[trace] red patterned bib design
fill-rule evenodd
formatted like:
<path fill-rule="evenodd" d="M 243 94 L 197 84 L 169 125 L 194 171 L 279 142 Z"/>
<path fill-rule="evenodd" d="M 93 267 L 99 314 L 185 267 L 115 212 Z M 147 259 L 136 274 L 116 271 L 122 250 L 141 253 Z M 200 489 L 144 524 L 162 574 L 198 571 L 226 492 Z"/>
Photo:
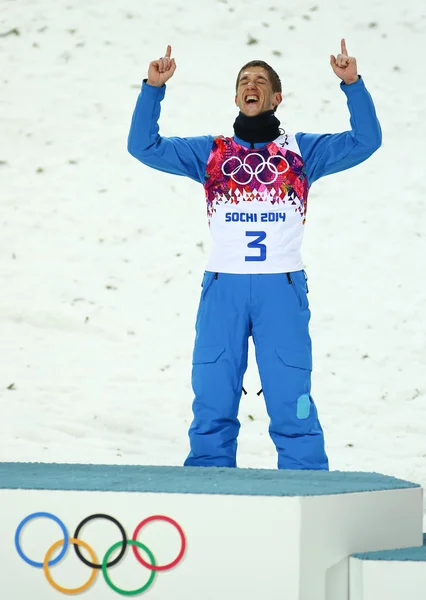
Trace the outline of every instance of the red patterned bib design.
<path fill-rule="evenodd" d="M 238 204 L 242 202 L 268 202 L 272 205 L 278 204 L 293 205 L 295 212 L 299 213 L 304 224 L 307 208 L 308 184 L 303 161 L 301 156 L 285 148 L 288 136 L 284 135 L 262 148 L 250 149 L 236 143 L 232 138 L 220 137 L 215 139 L 207 164 L 205 187 L 209 223 L 219 204 Z"/>

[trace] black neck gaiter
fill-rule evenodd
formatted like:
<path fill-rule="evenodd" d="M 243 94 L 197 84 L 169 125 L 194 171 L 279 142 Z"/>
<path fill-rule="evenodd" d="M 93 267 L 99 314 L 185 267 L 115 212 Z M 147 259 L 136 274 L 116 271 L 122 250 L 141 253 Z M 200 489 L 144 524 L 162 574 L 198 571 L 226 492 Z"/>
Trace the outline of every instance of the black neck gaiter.
<path fill-rule="evenodd" d="M 281 133 L 279 128 L 280 122 L 275 115 L 273 110 L 269 110 L 255 116 L 250 117 L 240 112 L 235 121 L 233 127 L 236 136 L 243 140 L 252 144 L 264 142 L 269 142 L 277 138 Z"/>

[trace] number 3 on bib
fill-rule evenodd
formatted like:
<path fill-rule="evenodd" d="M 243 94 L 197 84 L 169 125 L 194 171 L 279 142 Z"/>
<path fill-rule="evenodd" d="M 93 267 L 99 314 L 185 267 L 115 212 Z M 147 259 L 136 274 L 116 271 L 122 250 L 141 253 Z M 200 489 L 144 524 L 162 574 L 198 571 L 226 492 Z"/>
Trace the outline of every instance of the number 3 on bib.
<path fill-rule="evenodd" d="M 266 232 L 262 231 L 246 231 L 246 236 L 255 237 L 256 239 L 248 243 L 248 248 L 256 249 L 260 251 L 260 255 L 256 256 L 246 256 L 244 261 L 266 261 L 267 249 L 266 245 L 261 243 L 266 237 Z"/>

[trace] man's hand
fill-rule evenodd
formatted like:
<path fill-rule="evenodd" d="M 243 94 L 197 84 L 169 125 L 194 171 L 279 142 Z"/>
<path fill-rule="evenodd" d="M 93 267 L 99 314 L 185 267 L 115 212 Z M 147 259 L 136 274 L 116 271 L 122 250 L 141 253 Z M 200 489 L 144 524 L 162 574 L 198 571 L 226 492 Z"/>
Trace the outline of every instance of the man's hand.
<path fill-rule="evenodd" d="M 350 84 L 356 82 L 359 78 L 357 71 L 356 59 L 353 57 L 349 57 L 347 52 L 345 40 L 341 39 L 341 53 L 336 57 L 333 55 L 330 56 L 330 63 L 334 72 L 339 78 L 343 80 L 345 84 Z"/>
<path fill-rule="evenodd" d="M 176 69 L 175 59 L 170 59 L 172 47 L 168 44 L 165 56 L 158 60 L 152 61 L 149 65 L 147 84 L 158 87 L 163 86 L 173 75 Z"/>

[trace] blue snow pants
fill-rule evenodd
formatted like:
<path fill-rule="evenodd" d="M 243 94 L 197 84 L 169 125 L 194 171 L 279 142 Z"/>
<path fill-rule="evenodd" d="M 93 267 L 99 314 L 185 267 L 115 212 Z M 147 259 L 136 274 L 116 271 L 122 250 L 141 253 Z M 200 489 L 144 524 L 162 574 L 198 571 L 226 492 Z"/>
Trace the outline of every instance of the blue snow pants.
<path fill-rule="evenodd" d="M 236 467 L 237 438 L 240 426 L 238 415 L 244 377 L 248 360 L 248 340 L 252 335 L 259 374 L 270 421 L 269 433 L 278 453 L 278 469 L 293 469 L 328 470 L 328 460 L 325 452 L 323 432 L 311 393 L 312 352 L 309 331 L 310 312 L 307 295 L 307 284 L 305 271 L 274 274 L 229 274 L 206 271 L 203 279 L 201 296 L 196 322 L 196 334 L 193 355 L 192 385 L 195 396 L 193 403 L 193 421 L 189 430 L 190 452 L 184 464 L 190 466 Z"/>

